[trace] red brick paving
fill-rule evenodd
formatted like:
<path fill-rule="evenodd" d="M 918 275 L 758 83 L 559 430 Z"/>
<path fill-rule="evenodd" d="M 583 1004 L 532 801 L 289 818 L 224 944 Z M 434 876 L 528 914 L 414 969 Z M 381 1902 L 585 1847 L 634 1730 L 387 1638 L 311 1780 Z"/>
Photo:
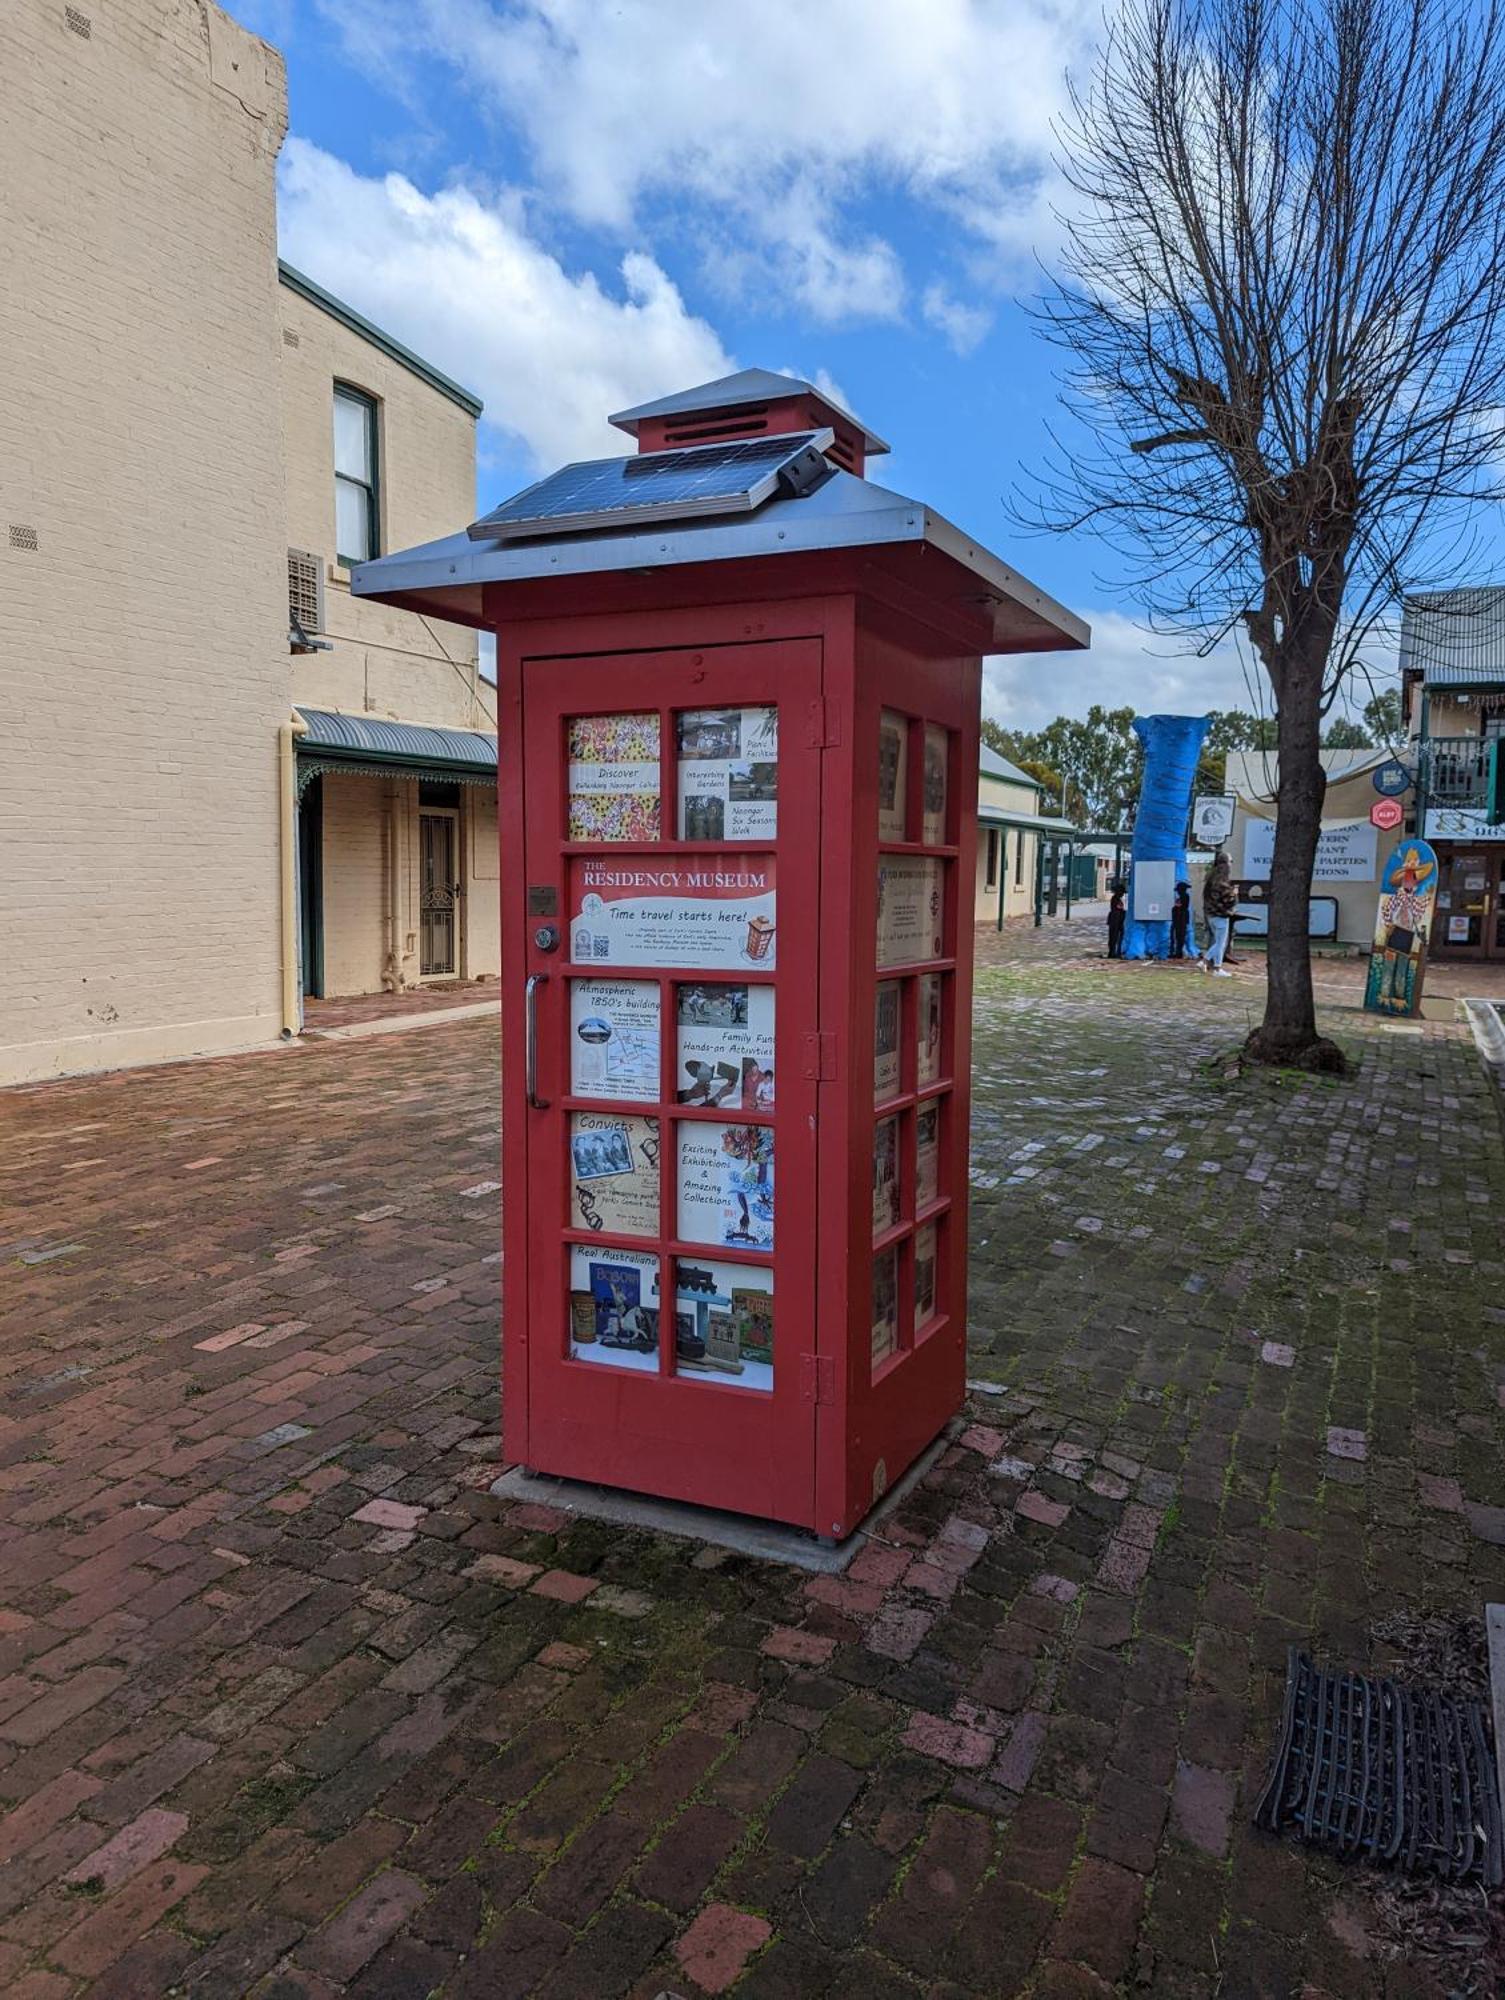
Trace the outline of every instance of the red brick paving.
<path fill-rule="evenodd" d="M 1430 1994 L 1424 1966 L 1377 1968 L 1331 1927 L 1342 1871 L 1252 1833 L 1246 1811 L 1264 1766 L 1288 1640 L 1370 1658 L 1365 1619 L 1398 1601 L 1465 1606 L 1500 1591 L 1501 1149 L 1492 1103 L 1462 1030 L 1368 1041 L 1358 1084 L 1199 1096 L 1190 1076 L 1244 1015 L 1240 985 L 1076 972 L 1061 928 L 1020 942 L 1040 976 L 980 994 L 974 1318 L 980 1371 L 997 1377 L 940 1464 L 843 1578 L 811 1578 L 491 1497 L 497 1467 L 494 1027 L 486 1021 L 24 1091 L 6 1097 L 0 1364 L 0 1991 L 29 2000 L 99 1995 L 292 1996 L 814 1996 Z"/>

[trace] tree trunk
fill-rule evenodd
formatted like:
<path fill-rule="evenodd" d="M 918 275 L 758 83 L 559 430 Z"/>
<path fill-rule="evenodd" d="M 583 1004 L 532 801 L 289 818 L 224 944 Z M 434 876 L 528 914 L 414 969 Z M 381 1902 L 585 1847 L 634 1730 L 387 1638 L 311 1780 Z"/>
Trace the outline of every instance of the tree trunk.
<path fill-rule="evenodd" d="M 1327 781 L 1320 760 L 1322 661 L 1290 657 L 1271 664 L 1271 680 L 1279 690 L 1277 819 L 1270 885 L 1267 1000 L 1263 1023 L 1247 1038 L 1246 1055 L 1267 1064 L 1342 1073 L 1347 1065 L 1339 1048 L 1317 1034 L 1308 931 L 1310 894 Z"/>

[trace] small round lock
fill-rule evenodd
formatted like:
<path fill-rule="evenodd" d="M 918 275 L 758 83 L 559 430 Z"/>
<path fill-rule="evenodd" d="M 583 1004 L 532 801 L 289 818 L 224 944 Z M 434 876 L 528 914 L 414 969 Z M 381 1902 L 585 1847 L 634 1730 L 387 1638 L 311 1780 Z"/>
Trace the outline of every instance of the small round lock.
<path fill-rule="evenodd" d="M 534 933 L 534 942 L 537 949 L 542 952 L 554 952 L 558 947 L 561 935 L 557 926 L 544 924 L 537 927 Z"/>

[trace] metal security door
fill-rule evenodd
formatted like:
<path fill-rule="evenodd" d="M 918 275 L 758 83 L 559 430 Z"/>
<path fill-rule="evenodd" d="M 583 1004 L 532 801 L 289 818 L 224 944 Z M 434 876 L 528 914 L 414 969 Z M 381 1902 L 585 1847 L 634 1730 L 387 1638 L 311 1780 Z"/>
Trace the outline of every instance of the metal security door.
<path fill-rule="evenodd" d="M 820 645 L 806 640 L 523 664 L 526 941 L 524 1012 L 526 1122 L 528 1459 L 540 1469 L 810 1525 L 814 1494 L 815 1092 L 821 1064 L 816 1030 L 818 923 Z"/>
<path fill-rule="evenodd" d="M 448 809 L 420 811 L 420 976 L 425 977 L 454 977 L 459 965 L 458 931 L 460 887 L 458 814 Z"/>

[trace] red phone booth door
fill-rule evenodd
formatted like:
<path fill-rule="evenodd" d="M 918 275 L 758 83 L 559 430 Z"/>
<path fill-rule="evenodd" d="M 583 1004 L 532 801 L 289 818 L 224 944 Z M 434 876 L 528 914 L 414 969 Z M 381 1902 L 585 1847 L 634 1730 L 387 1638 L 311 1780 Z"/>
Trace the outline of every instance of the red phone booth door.
<path fill-rule="evenodd" d="M 558 952 L 545 954 L 532 916 L 524 959 L 532 979 L 533 1083 L 526 1112 L 528 1462 L 538 1469 L 808 1525 L 814 1522 L 815 1407 L 804 1395 L 802 1358 L 815 1350 L 815 1079 L 803 1075 L 803 1038 L 816 1028 L 819 921 L 820 752 L 809 714 L 822 682 L 820 642 L 804 640 L 523 663 L 525 875 L 530 907 L 557 910 Z"/>

